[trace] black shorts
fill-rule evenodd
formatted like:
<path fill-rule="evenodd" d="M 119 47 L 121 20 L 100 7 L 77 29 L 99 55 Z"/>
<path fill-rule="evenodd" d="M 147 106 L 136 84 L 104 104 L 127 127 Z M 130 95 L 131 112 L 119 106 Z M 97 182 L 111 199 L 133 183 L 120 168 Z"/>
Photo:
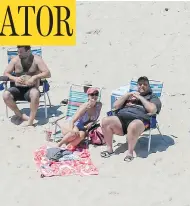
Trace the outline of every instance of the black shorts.
<path fill-rule="evenodd" d="M 22 101 L 26 100 L 26 101 L 30 102 L 30 90 L 35 87 L 19 87 L 13 86 L 15 87 L 10 87 L 8 90 L 12 95 L 14 99 L 14 101 Z M 40 91 L 36 88 L 39 92 L 40 95 Z"/>
<path fill-rule="evenodd" d="M 123 133 L 124 135 L 127 134 L 127 130 L 130 123 L 136 119 L 138 119 L 138 118 L 130 116 L 126 118 L 125 116 L 125 118 L 121 116 L 117 116 L 119 119 L 122 125 Z M 145 129 L 145 130 L 149 128 L 150 126 L 149 121 L 144 121 L 140 119 L 138 120 L 140 120 L 144 123 Z"/>

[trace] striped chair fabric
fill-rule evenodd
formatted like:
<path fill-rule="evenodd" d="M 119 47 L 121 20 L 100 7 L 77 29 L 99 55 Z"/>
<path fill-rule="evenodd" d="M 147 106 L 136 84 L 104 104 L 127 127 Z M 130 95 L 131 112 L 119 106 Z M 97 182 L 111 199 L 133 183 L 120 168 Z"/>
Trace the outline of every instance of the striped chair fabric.
<path fill-rule="evenodd" d="M 80 89 L 77 90 L 73 89 L 75 85 L 72 85 L 70 89 L 68 101 L 67 111 L 66 114 L 66 119 L 71 117 L 75 114 L 77 110 L 80 106 L 82 104 L 88 101 L 88 95 L 83 91 L 81 91 L 81 87 L 80 85 Z M 99 93 L 99 98 L 98 98 L 100 101 L 101 97 L 101 89 Z"/>
<path fill-rule="evenodd" d="M 161 97 L 163 86 L 163 82 L 154 80 L 149 80 L 149 83 L 152 90 L 155 95 L 159 98 Z M 132 79 L 130 83 L 130 92 L 137 91 L 137 80 Z"/>
<path fill-rule="evenodd" d="M 8 60 L 8 64 L 10 62 L 12 58 L 18 55 L 17 49 L 15 48 L 10 48 L 12 49 L 8 49 L 7 52 Z M 42 50 L 39 46 L 39 48 L 32 48 L 32 50 L 31 48 L 32 54 L 36 55 L 40 55 L 38 56 L 42 57 Z"/>

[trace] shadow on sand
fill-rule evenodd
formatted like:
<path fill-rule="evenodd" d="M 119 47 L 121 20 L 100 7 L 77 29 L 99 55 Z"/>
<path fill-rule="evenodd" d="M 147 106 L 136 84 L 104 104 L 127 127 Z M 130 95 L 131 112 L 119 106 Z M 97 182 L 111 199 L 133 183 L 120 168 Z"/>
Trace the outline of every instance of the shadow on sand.
<path fill-rule="evenodd" d="M 37 122 L 34 126 L 44 125 L 48 123 L 49 122 L 49 118 L 51 118 L 53 114 L 56 117 L 58 117 L 64 113 L 57 109 L 61 108 L 60 107 L 60 105 L 54 106 L 52 104 L 52 107 L 47 107 L 47 115 L 48 113 L 47 120 L 45 117 L 45 113 L 44 106 L 39 106 L 36 117 Z M 19 119 L 19 118 L 14 115 L 14 116 L 11 117 L 11 122 L 16 125 L 18 125 L 22 124 L 23 121 Z M 21 109 L 21 112 L 29 116 L 30 112 L 30 108 L 25 108 Z"/>
<path fill-rule="evenodd" d="M 169 136 L 165 135 L 162 136 L 158 134 L 156 135 L 153 134 L 152 136 L 150 150 L 149 154 L 148 155 L 148 135 L 144 135 L 139 139 L 135 148 L 136 153 L 138 157 L 145 158 L 150 154 L 153 153 L 166 151 L 168 147 L 169 147 L 175 144 L 175 143 L 174 139 Z M 118 155 L 121 153 L 124 153 L 128 148 L 128 143 L 124 143 L 124 144 L 119 143 L 114 147 L 118 147 L 115 150 L 115 154 Z"/>

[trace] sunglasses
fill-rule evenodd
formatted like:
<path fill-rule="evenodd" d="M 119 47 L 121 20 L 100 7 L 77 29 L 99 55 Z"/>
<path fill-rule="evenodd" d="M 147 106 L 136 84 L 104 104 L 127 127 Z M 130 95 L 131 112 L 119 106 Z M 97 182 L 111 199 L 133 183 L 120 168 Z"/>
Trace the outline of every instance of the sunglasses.
<path fill-rule="evenodd" d="M 93 93 L 88 95 L 92 96 L 98 96 L 100 94 L 98 93 Z"/>

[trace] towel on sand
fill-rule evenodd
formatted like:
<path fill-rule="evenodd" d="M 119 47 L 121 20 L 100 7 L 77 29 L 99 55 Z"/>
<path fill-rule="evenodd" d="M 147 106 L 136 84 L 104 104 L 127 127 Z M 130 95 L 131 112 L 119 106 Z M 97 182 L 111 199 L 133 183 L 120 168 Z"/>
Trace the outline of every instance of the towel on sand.
<path fill-rule="evenodd" d="M 84 176 L 87 175 L 98 175 L 98 169 L 95 167 L 90 158 L 90 154 L 88 149 L 84 148 L 76 148 L 74 152 L 73 150 L 73 155 L 78 156 L 78 159 L 67 160 L 61 161 L 53 161 L 48 159 L 47 156 L 47 150 L 50 148 L 46 146 L 42 146 L 34 152 L 34 159 L 35 163 L 41 174 L 41 177 L 59 176 L 78 175 Z"/>
<path fill-rule="evenodd" d="M 58 161 L 63 157 L 66 156 L 73 154 L 73 152 L 66 149 L 58 148 L 49 148 L 48 147 L 46 156 L 49 160 Z"/>

